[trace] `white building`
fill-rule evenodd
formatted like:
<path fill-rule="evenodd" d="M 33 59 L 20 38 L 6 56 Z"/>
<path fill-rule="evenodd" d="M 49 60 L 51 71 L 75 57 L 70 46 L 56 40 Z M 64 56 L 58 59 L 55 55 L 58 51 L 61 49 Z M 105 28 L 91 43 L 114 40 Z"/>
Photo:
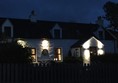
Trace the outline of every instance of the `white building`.
<path fill-rule="evenodd" d="M 36 55 L 36 62 L 38 58 L 38 61 L 46 60 L 50 60 L 63 61 L 63 57 L 68 56 L 69 52 L 72 54 L 70 55 L 80 57 L 78 56 L 83 56 L 86 61 L 87 61 L 88 58 L 93 55 L 102 55 L 105 53 L 114 53 L 118 52 L 117 42 L 115 38 L 113 37 L 115 36 L 111 31 L 106 29 L 102 27 L 99 27 L 98 24 L 93 24 L 75 23 L 60 22 L 46 21 L 41 21 L 37 20 L 33 21 L 29 19 L 20 19 L 4 18 L 0 18 L 0 35 L 2 36 L 3 32 L 8 39 L 10 42 L 10 39 L 15 39 L 23 41 L 25 41 L 29 47 L 33 48 L 32 51 L 35 58 Z M 116 31 L 115 33 L 117 33 Z"/>

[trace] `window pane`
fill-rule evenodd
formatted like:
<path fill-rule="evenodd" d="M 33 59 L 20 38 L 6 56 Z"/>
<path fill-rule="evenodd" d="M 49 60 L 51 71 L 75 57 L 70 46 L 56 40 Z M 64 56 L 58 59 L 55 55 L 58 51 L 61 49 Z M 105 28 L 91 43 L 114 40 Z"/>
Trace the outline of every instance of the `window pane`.
<path fill-rule="evenodd" d="M 11 37 L 11 27 L 4 27 L 4 32 L 6 37 Z"/>
<path fill-rule="evenodd" d="M 60 38 L 60 30 L 56 29 L 55 31 L 54 29 L 54 37 L 56 38 Z"/>
<path fill-rule="evenodd" d="M 57 61 L 61 61 L 62 59 L 62 49 L 60 48 L 55 48 L 54 60 L 55 59 Z"/>

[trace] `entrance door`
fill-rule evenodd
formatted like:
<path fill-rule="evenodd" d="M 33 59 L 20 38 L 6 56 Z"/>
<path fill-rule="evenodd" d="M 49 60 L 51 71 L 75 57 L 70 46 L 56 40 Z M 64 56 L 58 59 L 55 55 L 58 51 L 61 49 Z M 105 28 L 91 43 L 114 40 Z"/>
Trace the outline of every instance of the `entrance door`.
<path fill-rule="evenodd" d="M 97 56 L 97 47 L 90 47 L 90 56 Z"/>

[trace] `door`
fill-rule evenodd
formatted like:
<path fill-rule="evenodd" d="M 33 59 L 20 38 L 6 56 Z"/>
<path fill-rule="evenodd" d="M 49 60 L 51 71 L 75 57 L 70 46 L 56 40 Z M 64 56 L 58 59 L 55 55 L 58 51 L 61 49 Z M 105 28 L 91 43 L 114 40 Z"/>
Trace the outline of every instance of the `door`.
<path fill-rule="evenodd" d="M 90 47 L 90 56 L 97 56 L 97 47 Z"/>

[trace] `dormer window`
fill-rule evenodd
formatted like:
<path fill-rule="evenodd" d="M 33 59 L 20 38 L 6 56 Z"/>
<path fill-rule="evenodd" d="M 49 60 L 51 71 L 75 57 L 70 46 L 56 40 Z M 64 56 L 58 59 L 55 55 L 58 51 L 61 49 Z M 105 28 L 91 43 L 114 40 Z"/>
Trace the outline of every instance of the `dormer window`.
<path fill-rule="evenodd" d="M 3 32 L 5 35 L 5 37 L 9 38 L 13 37 L 11 35 L 12 32 L 11 27 L 7 26 L 5 27 L 4 28 L 4 32 Z"/>
<path fill-rule="evenodd" d="M 2 33 L 6 36 L 4 37 L 11 38 L 13 37 L 13 26 L 11 22 L 9 22 L 11 21 L 7 19 L 3 24 L 2 27 Z"/>
<path fill-rule="evenodd" d="M 54 32 L 54 37 L 56 38 L 60 38 L 60 30 L 59 29 L 55 29 Z"/>
<path fill-rule="evenodd" d="M 62 38 L 62 30 L 58 24 L 57 24 L 53 27 L 52 32 L 52 37 L 57 39 Z"/>

